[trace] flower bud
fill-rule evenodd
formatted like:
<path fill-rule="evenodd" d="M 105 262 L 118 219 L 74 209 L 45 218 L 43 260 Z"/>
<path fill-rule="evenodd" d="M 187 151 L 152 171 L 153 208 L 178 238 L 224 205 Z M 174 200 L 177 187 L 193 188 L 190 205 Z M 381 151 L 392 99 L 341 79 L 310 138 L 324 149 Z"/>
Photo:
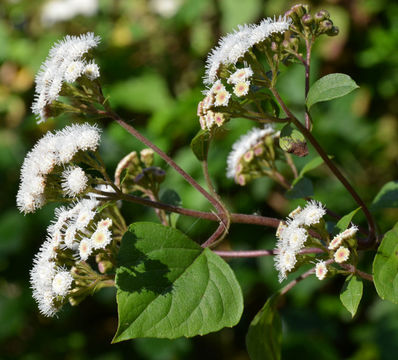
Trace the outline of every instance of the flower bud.
<path fill-rule="evenodd" d="M 316 22 L 320 22 L 322 21 L 330 18 L 330 15 L 328 11 L 326 10 L 321 10 L 315 14 L 314 17 Z"/>
<path fill-rule="evenodd" d="M 141 161 L 145 164 L 146 167 L 149 167 L 153 165 L 154 156 L 154 152 L 152 149 L 146 148 L 148 149 L 143 149 L 140 153 L 140 157 Z"/>
<path fill-rule="evenodd" d="M 314 18 L 309 14 L 305 14 L 301 19 L 302 23 L 307 26 L 309 26 L 313 24 L 314 20 Z"/>

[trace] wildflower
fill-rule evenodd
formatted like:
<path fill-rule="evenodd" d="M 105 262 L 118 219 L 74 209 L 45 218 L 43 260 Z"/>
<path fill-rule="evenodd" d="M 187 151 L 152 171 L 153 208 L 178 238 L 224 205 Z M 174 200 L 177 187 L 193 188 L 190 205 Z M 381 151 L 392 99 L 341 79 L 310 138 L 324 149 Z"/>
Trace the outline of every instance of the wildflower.
<path fill-rule="evenodd" d="M 238 141 L 233 144 L 232 150 L 228 156 L 227 163 L 227 178 L 237 178 L 239 174 L 238 170 L 239 166 L 242 156 L 248 151 L 252 149 L 255 145 L 263 141 L 265 137 L 274 133 L 274 130 L 272 126 L 265 126 L 263 129 L 255 128 L 246 134 L 240 137 Z"/>
<path fill-rule="evenodd" d="M 112 237 L 110 231 L 103 227 L 97 227 L 96 231 L 95 231 L 91 237 L 91 243 L 93 248 L 96 249 L 100 249 L 104 248 L 112 241 Z"/>
<path fill-rule="evenodd" d="M 325 262 L 323 261 L 318 261 L 315 268 L 315 273 L 316 277 L 320 280 L 322 280 L 326 277 L 328 270 Z"/>
<path fill-rule="evenodd" d="M 214 123 L 219 127 L 221 127 L 225 122 L 225 118 L 223 114 L 217 112 L 216 114 L 215 112 L 213 119 L 214 117 Z"/>
<path fill-rule="evenodd" d="M 215 101 L 214 105 L 217 106 L 227 106 L 231 95 L 228 91 L 224 90 L 220 90 L 220 91 L 216 93 L 215 97 Z"/>
<path fill-rule="evenodd" d="M 297 252 L 303 248 L 304 244 L 306 241 L 308 236 L 307 231 L 303 228 L 293 226 L 289 226 L 283 236 L 285 238 L 288 240 L 288 248 L 293 251 Z"/>
<path fill-rule="evenodd" d="M 341 234 L 340 234 L 336 236 L 335 236 L 330 243 L 328 247 L 329 250 L 335 250 L 340 246 L 343 241 L 343 237 L 342 239 Z"/>
<path fill-rule="evenodd" d="M 38 122 L 46 121 L 47 115 L 46 107 L 59 97 L 62 88 L 63 82 L 74 82 L 77 78 L 81 76 L 87 63 L 83 57 L 90 49 L 95 48 L 98 44 L 100 39 L 92 33 L 88 33 L 78 36 L 67 36 L 62 40 L 54 45 L 50 51 L 48 57 L 42 65 L 40 70 L 36 77 L 35 99 L 32 105 L 32 112 L 38 116 Z"/>
<path fill-rule="evenodd" d="M 42 10 L 41 21 L 46 26 L 50 26 L 55 23 L 68 20 L 73 18 L 78 15 L 91 16 L 95 14 L 98 10 L 98 0 L 86 0 L 82 1 L 78 0 L 51 0 L 53 1 L 46 2 Z"/>
<path fill-rule="evenodd" d="M 86 77 L 90 80 L 94 80 L 97 78 L 99 78 L 100 74 L 98 65 L 93 61 L 91 61 L 85 65 L 83 72 Z"/>
<path fill-rule="evenodd" d="M 298 207 L 289 213 L 288 217 L 292 219 L 293 220 L 301 213 L 302 209 L 299 205 Z"/>
<path fill-rule="evenodd" d="M 350 253 L 349 249 L 345 248 L 347 247 L 340 246 L 336 251 L 334 255 L 334 258 L 335 262 L 340 263 L 346 262 L 348 260 Z"/>
<path fill-rule="evenodd" d="M 323 205 L 319 202 L 314 201 L 310 201 L 298 216 L 296 216 L 294 220 L 298 222 L 300 222 L 304 225 L 308 226 L 316 224 L 320 223 L 319 222 L 323 217 L 326 213 L 326 212 Z"/>
<path fill-rule="evenodd" d="M 27 155 L 22 166 L 20 178 L 21 180 L 17 196 L 17 206 L 21 212 L 28 213 L 33 212 L 41 207 L 45 204 L 46 200 L 45 192 L 47 184 L 47 176 L 59 165 L 65 165 L 72 160 L 77 155 L 79 151 L 94 151 L 99 147 L 100 131 L 96 126 L 85 124 L 79 125 L 75 124 L 64 128 L 63 130 L 47 134 L 41 139 L 37 143 Z M 84 182 L 84 176 L 75 176 L 82 172 L 78 171 L 68 175 L 73 175 L 70 183 L 65 181 L 64 186 L 67 194 L 73 196 L 80 192 L 76 191 L 82 189 Z"/>
<path fill-rule="evenodd" d="M 287 276 L 287 272 L 289 272 L 294 269 L 297 260 L 296 258 L 296 254 L 294 251 L 288 250 L 281 250 L 279 254 L 278 254 L 274 257 L 275 265 L 276 268 L 279 272 L 279 282 L 282 282 Z"/>
<path fill-rule="evenodd" d="M 252 77 L 253 73 L 251 66 L 236 70 L 228 79 L 227 82 L 230 84 L 237 84 L 240 82 L 245 81 Z"/>
<path fill-rule="evenodd" d="M 74 166 L 76 167 L 70 167 L 65 170 L 62 174 L 63 181 L 62 184 L 62 188 L 66 195 L 71 196 L 69 197 L 74 197 L 84 192 L 87 186 L 88 179 L 84 171 L 80 167 Z"/>
<path fill-rule="evenodd" d="M 236 83 L 233 90 L 234 94 L 238 97 L 241 97 L 247 95 L 249 91 L 250 82 L 248 81 L 243 81 Z"/>
<path fill-rule="evenodd" d="M 352 226 L 341 233 L 340 235 L 345 241 L 345 239 L 349 239 L 353 237 L 357 232 L 358 231 L 358 227 L 354 225 L 355 226 Z"/>
<path fill-rule="evenodd" d="M 107 219 L 104 219 L 98 222 L 97 226 L 98 228 L 102 228 L 109 229 L 112 225 L 112 220 L 109 218 L 105 218 Z"/>
<path fill-rule="evenodd" d="M 227 35 L 220 39 L 218 46 L 212 49 L 206 61 L 206 71 L 204 79 L 204 84 L 211 85 L 218 79 L 218 72 L 222 64 L 223 65 L 235 65 L 246 53 L 250 49 L 255 45 L 262 42 L 274 33 L 283 33 L 288 30 L 292 20 L 281 17 L 280 16 L 277 20 L 265 19 L 258 25 L 241 25 L 232 33 Z"/>
<path fill-rule="evenodd" d="M 90 239 L 86 238 L 84 238 L 80 241 L 79 246 L 79 256 L 82 261 L 86 261 L 91 254 L 92 252 L 92 248 Z"/>
<path fill-rule="evenodd" d="M 216 94 L 222 91 L 225 91 L 225 87 L 224 86 L 221 82 L 220 80 L 217 80 L 213 85 L 210 90 L 209 92 L 214 93 L 212 94 Z"/>
<path fill-rule="evenodd" d="M 55 294 L 61 296 L 66 296 L 71 288 L 72 282 L 73 282 L 73 278 L 69 272 L 64 270 L 63 271 L 59 271 L 54 277 L 53 281 L 52 282 L 52 289 Z"/>

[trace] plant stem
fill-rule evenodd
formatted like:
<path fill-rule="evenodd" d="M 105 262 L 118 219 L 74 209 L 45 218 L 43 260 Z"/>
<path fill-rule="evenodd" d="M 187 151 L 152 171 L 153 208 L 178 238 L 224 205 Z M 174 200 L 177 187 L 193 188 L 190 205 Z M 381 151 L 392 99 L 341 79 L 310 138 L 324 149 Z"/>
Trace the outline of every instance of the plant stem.
<path fill-rule="evenodd" d="M 301 281 L 308 277 L 309 276 L 315 273 L 315 267 L 313 267 L 306 272 L 301 275 L 289 283 L 279 291 L 281 296 L 284 295 L 296 285 Z M 327 265 L 332 263 L 333 261 L 334 263 L 334 259 L 330 259 L 324 262 Z"/>
<path fill-rule="evenodd" d="M 177 171 L 182 177 L 205 197 L 215 208 L 219 216 L 220 224 L 216 231 L 214 233 L 205 243 L 207 246 L 214 242 L 218 236 L 222 235 L 221 228 L 227 228 L 229 222 L 227 213 L 226 213 L 223 205 L 219 201 L 219 200 L 210 194 L 198 183 L 165 153 L 148 139 L 136 130 L 133 126 L 128 124 L 109 108 L 107 108 L 107 115 L 115 121 L 131 134 L 144 144 L 149 147 L 153 150 L 169 165 Z"/>
<path fill-rule="evenodd" d="M 273 256 L 279 253 L 279 252 L 280 251 L 272 249 L 274 250 L 263 250 L 241 251 L 220 251 L 214 250 L 213 252 L 220 256 L 224 258 L 248 258 L 266 256 Z M 325 252 L 321 249 L 317 248 L 306 248 L 308 249 L 304 249 L 299 252 L 301 254 L 317 253 L 321 253 Z"/>
<path fill-rule="evenodd" d="M 204 219 L 212 221 L 218 221 L 220 220 L 216 213 L 206 212 L 189 209 L 184 208 L 159 202 L 120 192 L 116 193 L 105 192 L 98 190 L 92 192 L 96 193 L 108 200 L 123 200 L 139 204 L 150 207 L 158 208 L 168 212 L 172 212 L 187 216 Z M 277 228 L 281 220 L 276 218 L 255 215 L 232 213 L 230 215 L 231 223 L 240 223 L 257 225 Z"/>
<path fill-rule="evenodd" d="M 362 278 L 368 281 L 373 282 L 373 277 L 372 275 L 359 270 L 354 266 L 349 264 L 339 264 L 339 266 L 347 270 L 352 273 L 357 275 Z"/>
<path fill-rule="evenodd" d="M 305 71 L 305 98 L 306 100 L 309 91 L 310 85 L 310 66 L 312 42 L 312 40 L 310 41 L 307 37 L 305 41 L 306 45 L 306 59 L 304 63 Z M 311 126 L 311 118 L 307 107 L 305 104 L 305 125 L 308 130 L 310 130 Z"/>
<path fill-rule="evenodd" d="M 364 202 L 355 190 L 333 162 L 328 156 L 321 146 L 313 136 L 309 130 L 298 120 L 288 108 L 281 98 L 279 94 L 275 88 L 270 88 L 271 91 L 282 108 L 296 126 L 304 135 L 310 142 L 332 172 L 343 185 L 361 208 L 366 217 L 368 223 L 369 233 L 368 237 L 360 243 L 361 248 L 368 248 L 374 245 L 376 239 L 375 232 L 375 226 L 373 218 L 369 210 Z"/>

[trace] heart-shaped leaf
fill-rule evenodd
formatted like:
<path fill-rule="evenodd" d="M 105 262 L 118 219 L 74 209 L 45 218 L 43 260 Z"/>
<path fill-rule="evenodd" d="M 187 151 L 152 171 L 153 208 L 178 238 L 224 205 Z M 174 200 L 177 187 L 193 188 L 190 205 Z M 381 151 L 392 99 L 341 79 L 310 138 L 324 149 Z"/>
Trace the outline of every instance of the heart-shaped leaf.
<path fill-rule="evenodd" d="M 117 298 L 119 318 L 119 326 L 113 342 L 117 342 L 140 337 L 173 338 L 202 335 L 219 330 L 224 327 L 233 327 L 239 320 L 243 310 L 243 302 L 241 289 L 232 270 L 225 261 L 208 249 L 203 249 L 179 230 L 153 223 L 135 223 L 129 227 L 128 231 L 123 237 L 119 255 L 119 266 L 116 273 Z"/>

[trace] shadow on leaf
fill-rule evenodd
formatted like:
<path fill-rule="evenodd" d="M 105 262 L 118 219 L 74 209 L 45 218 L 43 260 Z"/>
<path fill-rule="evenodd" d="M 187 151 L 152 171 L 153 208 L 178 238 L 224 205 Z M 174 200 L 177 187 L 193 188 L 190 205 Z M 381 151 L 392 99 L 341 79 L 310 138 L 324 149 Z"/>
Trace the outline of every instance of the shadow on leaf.
<path fill-rule="evenodd" d="M 128 292 L 134 292 L 149 291 L 162 295 L 172 291 L 173 285 L 167 277 L 170 270 L 167 266 L 158 260 L 151 259 L 136 247 L 137 239 L 135 235 L 127 232 L 123 240 L 119 254 L 119 267 L 117 272 L 116 281 L 117 287 L 121 290 Z"/>

